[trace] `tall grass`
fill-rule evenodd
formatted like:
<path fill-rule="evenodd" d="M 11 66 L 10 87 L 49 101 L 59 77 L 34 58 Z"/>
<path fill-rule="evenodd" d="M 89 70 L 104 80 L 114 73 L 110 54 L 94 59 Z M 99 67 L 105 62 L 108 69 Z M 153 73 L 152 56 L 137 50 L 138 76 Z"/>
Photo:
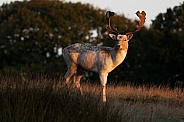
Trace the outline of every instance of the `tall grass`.
<path fill-rule="evenodd" d="M 20 122 L 23 121 L 41 121 L 76 122 L 80 121 L 99 122 L 116 122 L 133 121 L 137 122 L 148 121 L 178 121 L 184 119 L 184 93 L 182 88 L 169 89 L 167 86 L 163 87 L 158 87 L 152 86 L 153 87 L 140 86 L 136 87 L 128 84 L 126 85 L 108 85 L 107 92 L 107 103 L 103 105 L 101 98 L 101 89 L 100 85 L 92 85 L 88 83 L 82 85 L 84 93 L 82 97 L 79 92 L 75 87 L 71 87 L 69 91 L 66 89 L 62 79 L 58 79 L 50 78 L 45 75 L 42 75 L 35 78 L 29 77 L 24 79 L 21 77 L 14 77 L 8 76 L 0 78 L 0 121 L 16 121 Z"/>
<path fill-rule="evenodd" d="M 20 78 L 1 78 L 0 85 L 0 122 L 6 121 L 4 122 L 10 121 L 14 122 L 27 121 L 35 122 L 36 121 L 53 121 L 66 122 L 101 121 L 122 121 L 121 114 L 118 110 L 113 109 L 109 104 L 104 104 L 100 101 L 99 96 L 94 96 L 90 94 L 86 94 L 85 96 L 81 96 L 78 90 L 72 88 L 69 92 L 65 88 L 62 84 L 63 81 L 50 79 L 42 76 L 35 79 L 26 79 L 25 81 Z"/>

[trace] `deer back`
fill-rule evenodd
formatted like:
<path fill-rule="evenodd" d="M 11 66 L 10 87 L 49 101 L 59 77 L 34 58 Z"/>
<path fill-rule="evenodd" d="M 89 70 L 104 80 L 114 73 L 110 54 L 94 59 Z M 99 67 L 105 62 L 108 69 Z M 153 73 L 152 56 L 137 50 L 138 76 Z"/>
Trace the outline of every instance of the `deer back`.
<path fill-rule="evenodd" d="M 108 72 L 112 71 L 113 69 L 123 61 L 126 55 L 127 51 L 127 49 L 125 50 L 119 49 L 115 44 L 114 48 L 101 46 L 92 46 L 91 44 L 85 43 L 83 44 L 79 43 L 75 43 L 77 44 L 73 44 L 63 49 L 63 55 L 66 61 L 69 65 L 72 64 L 78 65 L 86 70 L 97 72 L 99 72 L 103 70 L 105 70 Z M 118 45 L 120 44 L 118 43 L 117 43 Z"/>

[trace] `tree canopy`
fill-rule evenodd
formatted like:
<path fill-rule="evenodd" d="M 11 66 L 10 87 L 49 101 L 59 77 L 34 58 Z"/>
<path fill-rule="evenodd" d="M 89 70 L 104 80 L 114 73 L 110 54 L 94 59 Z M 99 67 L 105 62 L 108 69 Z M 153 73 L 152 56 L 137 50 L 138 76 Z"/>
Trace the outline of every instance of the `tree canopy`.
<path fill-rule="evenodd" d="M 0 72 L 3 73 L 9 71 L 17 71 L 38 73 L 42 71 L 49 73 L 53 73 L 64 74 L 66 70 L 66 65 L 62 56 L 62 48 L 73 43 L 78 42 L 84 43 L 85 42 L 91 43 L 95 45 L 113 46 L 114 42 L 108 36 L 107 30 L 105 29 L 106 25 L 105 15 L 106 11 L 96 8 L 89 4 L 74 3 L 55 0 L 30 0 L 32 1 L 12 2 L 9 4 L 3 4 L 0 8 Z M 143 27 L 140 32 L 136 33 L 130 42 L 129 50 L 125 61 L 110 74 L 108 79 L 119 82 L 125 81 L 148 82 L 171 82 L 173 83 L 177 81 L 183 82 L 184 76 L 183 63 L 184 65 L 184 30 L 183 32 L 184 24 L 184 3 L 179 6 L 175 6 L 173 9 L 169 8 L 166 13 L 160 13 L 153 21 L 150 28 Z M 113 19 L 113 27 L 118 26 L 118 30 L 124 32 L 127 26 L 130 30 L 135 28 L 138 22 L 137 20 L 131 20 L 122 15 L 116 15 Z M 95 75 L 88 75 L 91 79 L 96 80 Z"/>

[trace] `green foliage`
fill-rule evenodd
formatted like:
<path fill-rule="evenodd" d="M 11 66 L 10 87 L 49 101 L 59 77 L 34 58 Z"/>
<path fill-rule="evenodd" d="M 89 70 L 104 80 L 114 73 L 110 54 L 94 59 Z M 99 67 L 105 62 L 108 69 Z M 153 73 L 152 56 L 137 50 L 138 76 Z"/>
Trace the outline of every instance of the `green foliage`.
<path fill-rule="evenodd" d="M 153 22 L 153 23 L 150 29 L 150 32 L 155 33 L 155 34 L 158 33 L 157 35 L 153 35 L 157 38 L 154 40 L 153 41 L 151 51 L 157 53 L 157 62 L 160 70 L 159 71 L 160 73 L 158 74 L 162 75 L 168 79 L 175 81 L 177 80 L 182 81 L 183 81 L 184 77 L 184 72 L 183 68 L 184 60 L 184 40 L 183 42 L 184 36 L 184 29 L 183 31 L 184 25 L 184 3 L 179 6 L 175 6 L 172 10 L 171 8 L 167 9 L 167 12 L 163 14 L 159 14 Z"/>
<path fill-rule="evenodd" d="M 143 28 L 138 33 L 134 34 L 133 40 L 130 41 L 130 45 L 127 57 L 120 67 L 116 69 L 113 75 L 116 75 L 118 80 L 124 79 L 128 81 L 134 81 L 138 83 L 144 82 L 165 83 L 167 82 L 174 86 L 174 84 L 179 82 L 184 85 L 184 72 L 183 68 L 184 60 L 184 29 L 183 31 L 184 25 L 184 3 L 179 6 L 175 6 L 173 9 L 169 8 L 166 13 L 159 14 L 153 22 L 149 29 Z M 121 75 L 119 75 L 122 74 L 122 78 Z"/>
<path fill-rule="evenodd" d="M 2 70 L 3 69 L 9 67 L 13 67 L 17 69 L 25 71 L 29 69 L 31 71 L 46 70 L 51 72 L 56 70 L 57 71 L 62 71 L 60 68 L 60 70 L 56 67 L 61 67 L 64 62 L 61 55 L 61 49 L 66 46 L 72 43 L 79 42 L 88 42 L 92 39 L 91 34 L 89 30 L 97 30 L 101 29 L 103 21 L 105 21 L 104 12 L 100 10 L 96 10 L 91 6 L 87 4 L 83 5 L 80 3 L 64 3 L 61 1 L 47 1 L 49 0 L 37 1 L 34 0 L 32 1 L 14 2 L 10 4 L 5 4 L 1 6 L 0 17 L 0 34 L 1 32 L 0 39 L 1 39 L 0 43 L 1 47 L 0 48 L 1 62 L 0 66 Z M 51 66 L 55 66 L 52 69 Z M 97 37 L 98 41 L 99 36 Z M 98 33 L 101 34 L 101 32 Z M 61 62 L 61 64 L 58 63 Z"/>
<path fill-rule="evenodd" d="M 3 73 L 10 72 L 14 73 L 18 71 L 35 73 L 46 72 L 49 74 L 64 74 L 66 70 L 66 65 L 61 54 L 62 48 L 73 43 L 78 42 L 85 43 L 83 42 L 93 43 L 94 45 L 101 44 L 112 47 L 116 43 L 108 37 L 106 29 L 105 10 L 101 10 L 88 4 L 66 2 L 55 0 L 30 0 L 32 1 L 12 2 L 9 4 L 3 4 L 0 8 L 0 72 Z M 129 43 L 130 44 L 127 56 L 124 62 L 111 73 L 109 75 L 108 79 L 114 81 L 121 82 L 125 80 L 134 82 L 135 81 L 139 83 L 144 82 L 154 82 L 158 83 L 169 82 L 174 83 L 175 81 L 179 82 L 183 82 L 184 77 L 183 63 L 184 65 L 184 36 L 184 30 L 183 32 L 184 24 L 184 3 L 179 6 L 175 6 L 173 9 L 169 8 L 166 13 L 160 13 L 153 22 L 150 28 L 143 27 L 140 32 L 136 33 L 133 38 Z M 120 33 L 123 33 L 127 27 L 132 31 L 138 23 L 138 20 L 133 21 L 127 18 L 123 15 L 117 15 L 112 19 L 113 27 L 117 26 Z M 95 80 L 99 77 L 93 74 L 88 76 L 89 79 Z M 93 36 L 93 31 L 97 32 L 97 36 Z"/>

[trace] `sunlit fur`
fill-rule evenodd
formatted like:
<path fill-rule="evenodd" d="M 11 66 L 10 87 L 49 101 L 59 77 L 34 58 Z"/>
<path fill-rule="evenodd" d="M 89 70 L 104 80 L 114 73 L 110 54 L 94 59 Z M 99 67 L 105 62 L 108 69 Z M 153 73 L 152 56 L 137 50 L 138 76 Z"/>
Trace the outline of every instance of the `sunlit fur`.
<path fill-rule="evenodd" d="M 103 87 L 103 102 L 106 102 L 106 86 L 108 73 L 110 72 L 123 62 L 126 56 L 128 49 L 128 41 L 132 38 L 133 34 L 127 35 L 119 35 L 109 34 L 110 37 L 117 42 L 113 48 L 112 47 L 96 46 L 92 46 L 91 44 L 87 43 L 81 44 L 83 43 L 77 43 L 70 45 L 63 49 L 63 55 L 65 60 L 67 64 L 68 69 L 65 75 L 66 84 L 69 85 L 71 76 L 75 73 L 74 79 L 74 83 L 75 81 L 77 87 L 80 88 L 81 93 L 82 93 L 82 89 L 80 86 L 80 80 L 82 76 L 84 70 L 92 71 L 98 73 L 99 73 L 99 77 L 102 85 Z"/>

